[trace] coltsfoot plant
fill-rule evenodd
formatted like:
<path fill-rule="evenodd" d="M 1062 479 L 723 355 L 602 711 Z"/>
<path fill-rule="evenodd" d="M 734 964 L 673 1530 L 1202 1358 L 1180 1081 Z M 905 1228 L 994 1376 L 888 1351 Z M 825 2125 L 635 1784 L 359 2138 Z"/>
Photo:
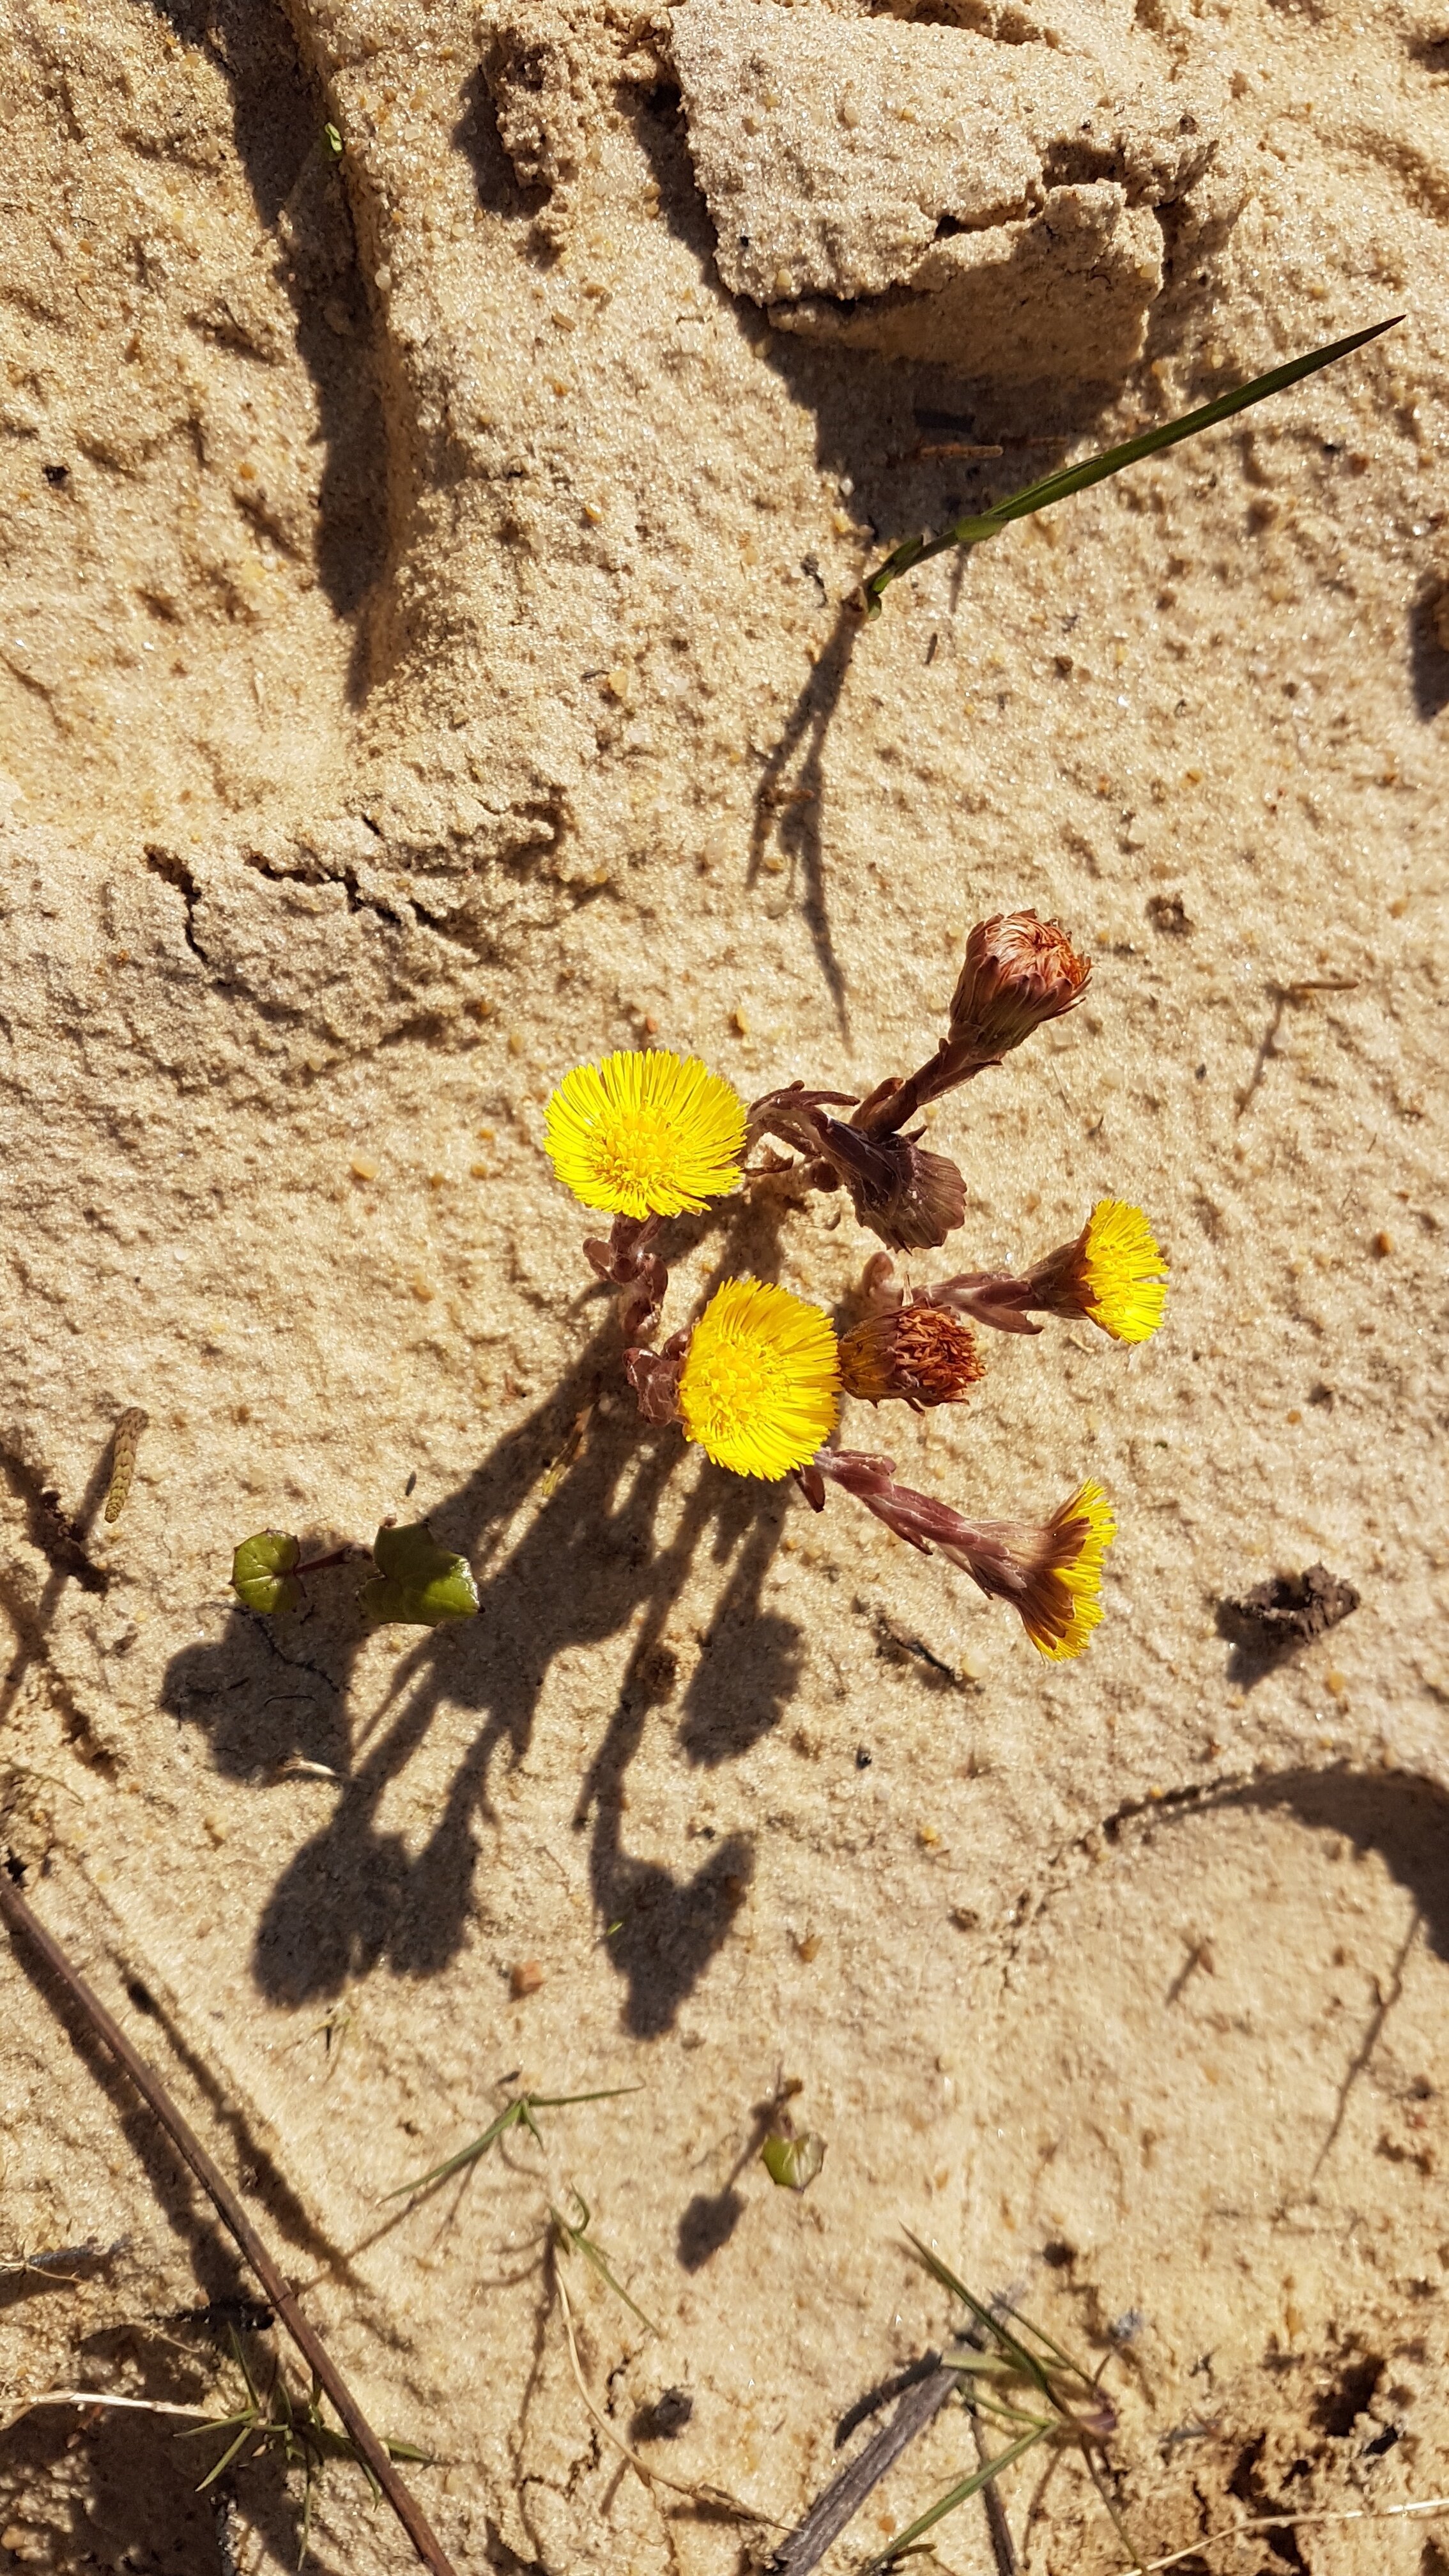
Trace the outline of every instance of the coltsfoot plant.
<path fill-rule="evenodd" d="M 980 1520 L 899 1482 L 891 1456 L 835 1446 L 842 1397 L 925 1409 L 967 1401 L 985 1373 L 976 1328 L 1036 1336 L 1045 1317 L 1089 1320 L 1122 1345 L 1147 1341 L 1164 1319 L 1167 1265 L 1144 1212 L 1113 1197 L 1098 1201 L 1076 1234 L 1017 1273 L 963 1270 L 927 1287 L 896 1284 L 895 1257 L 938 1250 L 965 1219 L 965 1183 L 955 1162 L 923 1145 L 919 1111 L 1003 1062 L 1042 1025 L 1070 1013 L 1087 989 L 1091 968 L 1058 925 L 1028 910 L 993 917 L 971 931 L 943 1038 L 911 1075 L 883 1079 L 865 1097 L 795 1081 L 748 1104 L 703 1063 L 662 1050 L 622 1051 L 569 1071 L 549 1100 L 544 1144 L 560 1179 L 585 1206 L 612 1214 L 611 1232 L 583 1243 L 593 1273 L 618 1291 L 623 1371 L 646 1423 L 674 1425 L 716 1465 L 738 1476 L 793 1481 L 816 1512 L 833 1484 L 923 1554 L 938 1550 L 990 1597 L 1010 1602 L 1042 1656 L 1060 1661 L 1080 1654 L 1100 1620 L 1103 1558 L 1117 1525 L 1102 1487 L 1088 1478 L 1044 1519 Z M 858 1221 L 884 1246 L 865 1263 L 862 1319 L 843 1334 L 811 1300 L 751 1275 L 724 1280 L 698 1314 L 655 1346 L 670 1282 L 660 1243 L 669 1220 L 697 1214 L 742 1188 L 792 1201 L 816 1191 L 846 1193 Z M 383 1526 L 371 1548 L 375 1571 L 358 1596 L 372 1622 L 429 1626 L 477 1613 L 478 1593 L 466 1561 L 438 1547 L 426 1526 Z M 236 1549 L 232 1584 L 244 1606 L 267 1615 L 296 1609 L 309 1576 L 365 1553 L 347 1545 L 305 1562 L 293 1534 L 264 1530 Z"/>
<path fill-rule="evenodd" d="M 549 1100 L 544 1141 L 558 1176 L 584 1205 L 613 1214 L 612 1231 L 583 1245 L 595 1274 L 619 1289 L 624 1371 L 647 1422 L 673 1423 L 717 1465 L 740 1476 L 794 1480 L 817 1512 L 833 1483 L 925 1554 L 936 1548 L 989 1595 L 1012 1603 L 1040 1654 L 1056 1660 L 1078 1655 L 1100 1619 L 1101 1564 L 1117 1525 L 1101 1487 L 1087 1479 L 1045 1520 L 980 1521 L 897 1482 L 891 1457 L 833 1446 L 842 1396 L 923 1409 L 966 1401 L 985 1372 L 974 1326 L 1037 1335 L 1044 1316 L 1087 1319 L 1120 1344 L 1146 1341 L 1163 1322 L 1167 1267 L 1144 1212 L 1115 1198 L 1098 1201 L 1077 1234 L 1019 1274 L 968 1270 L 908 1293 L 894 1282 L 894 1255 L 938 1250 L 965 1219 L 965 1184 L 955 1163 L 922 1145 L 918 1111 L 999 1065 L 1038 1028 L 1074 1009 L 1091 972 L 1060 927 L 1028 910 L 995 917 L 971 931 L 944 1037 L 908 1078 L 886 1077 L 865 1098 L 795 1082 L 747 1105 L 703 1063 L 659 1050 L 617 1053 L 570 1071 Z M 744 1186 L 781 1192 L 844 1191 L 859 1222 L 886 1246 L 865 1265 L 865 1318 L 842 1336 L 817 1304 L 750 1276 L 724 1281 L 696 1317 L 654 1347 L 670 1279 L 659 1245 L 664 1225 Z"/>

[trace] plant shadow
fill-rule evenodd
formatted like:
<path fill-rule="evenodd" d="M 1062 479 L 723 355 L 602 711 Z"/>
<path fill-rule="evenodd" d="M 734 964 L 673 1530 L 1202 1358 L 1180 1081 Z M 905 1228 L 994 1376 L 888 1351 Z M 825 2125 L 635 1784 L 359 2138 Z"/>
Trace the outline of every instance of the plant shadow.
<path fill-rule="evenodd" d="M 1360 1852 L 1376 1851 L 1394 1878 L 1411 1894 L 1432 1953 L 1449 1960 L 1449 1795 L 1436 1780 L 1410 1773 L 1373 1773 L 1338 1767 L 1324 1770 L 1298 1768 L 1214 1793 L 1202 1801 L 1197 1812 L 1288 1810 L 1310 1829 L 1345 1838 Z"/>
<path fill-rule="evenodd" d="M 460 1948 L 472 1903 L 481 1822 L 498 1825 L 489 1785 L 495 1756 L 514 1768 L 527 1757 L 542 1691 L 557 1658 L 632 1632 L 613 1707 L 581 1784 L 572 1827 L 589 1838 L 589 1880 L 608 1955 L 625 1986 L 624 2027 L 641 2038 L 664 2032 L 726 1938 L 754 1871 L 752 1838 L 729 1833 L 687 1877 L 626 1847 L 626 1780 L 651 1716 L 674 1696 L 679 1662 L 664 1632 L 702 1549 L 723 1571 L 722 1591 L 683 1699 L 680 1741 L 687 1760 L 708 1768 L 740 1757 L 779 1721 L 798 1680 L 802 1632 L 760 1597 L 789 1506 L 784 1496 L 693 1460 L 675 1430 L 641 1424 L 619 1371 L 621 1348 L 613 1317 L 592 1337 L 563 1381 L 426 1517 L 439 1542 L 469 1557 L 479 1585 L 479 1615 L 410 1641 L 380 1712 L 355 1751 L 346 1707 L 350 1669 L 366 1635 L 357 1616 L 301 1612 L 265 1622 L 235 1606 L 220 1639 L 181 1650 L 166 1669 L 162 1705 L 208 1732 L 217 1768 L 262 1787 L 299 1759 L 338 1774 L 338 1798 L 328 1822 L 286 1860 L 257 1925 L 252 1972 L 265 1995 L 292 2004 L 333 1995 L 380 1963 L 416 1978 L 438 1973 Z M 482 1720 L 458 1760 L 431 1834 L 416 1851 L 378 1821 L 383 1798 L 447 1710 Z M 744 1266 L 765 1277 L 776 1267 L 777 1211 L 738 1208 L 726 1230 L 720 1276 Z"/>
<path fill-rule="evenodd" d="M 1122 391 L 1121 381 L 1017 384 L 964 378 L 947 364 L 883 358 L 865 350 L 833 348 L 778 329 L 759 339 L 765 316 L 748 298 L 727 291 L 715 265 L 715 230 L 695 176 L 678 92 L 667 86 L 634 100 L 628 111 L 659 191 L 659 214 L 697 263 L 700 290 L 729 312 L 796 409 L 814 417 L 816 465 L 848 500 L 850 519 L 869 534 L 872 563 L 903 539 L 980 510 L 1064 462 L 1068 449 L 1094 432 Z M 816 605 L 833 608 L 833 623 L 770 747 L 753 746 L 761 763 L 754 785 L 747 884 L 756 884 L 773 844 L 789 862 L 788 891 L 797 903 L 842 1034 L 848 1037 L 846 977 L 833 932 L 827 851 L 828 747 L 857 652 L 887 654 L 894 673 L 902 647 L 865 628 L 856 585 L 833 598 L 814 553 L 797 568 Z M 941 629 L 950 635 L 971 576 L 966 556 L 950 560 L 946 609 L 934 594 L 927 612 L 933 632 L 910 648 L 932 661 Z M 1168 274 L 1142 361 L 1176 343 L 1186 325 L 1185 290 L 1175 278 L 1169 244 Z M 885 600 L 885 618 L 899 620 L 915 589 L 909 578 Z"/>

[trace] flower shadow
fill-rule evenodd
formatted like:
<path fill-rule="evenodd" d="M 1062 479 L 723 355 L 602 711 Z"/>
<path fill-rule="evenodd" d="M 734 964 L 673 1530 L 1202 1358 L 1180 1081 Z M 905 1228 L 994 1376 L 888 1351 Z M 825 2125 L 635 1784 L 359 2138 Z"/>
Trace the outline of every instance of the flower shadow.
<path fill-rule="evenodd" d="M 220 1639 L 185 1649 L 168 1664 L 162 1704 L 209 1732 L 217 1767 L 265 1788 L 300 1758 L 339 1774 L 338 1798 L 328 1821 L 287 1859 L 259 1917 L 251 1967 L 262 1992 L 288 2004 L 329 1996 L 383 1962 L 403 1976 L 436 1975 L 459 1950 L 474 1900 L 481 1823 L 501 1827 L 489 1790 L 495 1756 L 513 1768 L 527 1757 L 543 1688 L 557 1658 L 632 1631 L 615 1703 L 583 1780 L 572 1823 L 589 1841 L 589 1881 L 609 1956 L 625 1985 L 624 2027 L 639 2037 L 663 2033 L 724 1941 L 753 1876 L 752 1838 L 732 1832 L 687 1877 L 625 1846 L 625 1782 L 650 1718 L 674 1695 L 679 1663 L 664 1634 L 702 1549 L 727 1571 L 698 1669 L 686 1686 L 682 1741 L 689 1760 L 710 1765 L 737 1758 L 779 1721 L 797 1681 L 803 1640 L 795 1623 L 766 1610 L 760 1597 L 788 1507 L 781 1493 L 728 1476 L 686 1451 L 676 1430 L 643 1426 L 621 1384 L 618 1332 L 611 1316 L 546 1401 L 499 1441 L 466 1482 L 427 1513 L 439 1542 L 468 1556 L 479 1582 L 479 1617 L 423 1635 L 402 1658 L 384 1706 L 359 1743 L 347 1718 L 347 1685 L 364 1632 L 344 1613 L 331 1625 L 322 1611 L 264 1623 L 235 1607 Z M 458 1759 L 431 1833 L 418 1849 L 379 1822 L 385 1796 L 441 1720 L 460 1711 L 482 1720 Z M 746 1249 L 758 1274 L 773 1268 L 775 1217 L 740 1207 L 727 1225 L 722 1256 Z M 693 1480 L 676 1505 L 671 1491 L 684 1470 Z M 587 1412 L 582 1441 L 569 1436 Z"/>

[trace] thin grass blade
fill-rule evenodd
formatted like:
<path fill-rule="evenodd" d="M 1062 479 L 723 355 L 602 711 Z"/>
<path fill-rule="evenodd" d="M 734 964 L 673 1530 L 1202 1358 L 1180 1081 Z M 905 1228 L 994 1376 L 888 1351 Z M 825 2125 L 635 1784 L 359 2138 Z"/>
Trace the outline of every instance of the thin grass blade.
<path fill-rule="evenodd" d="M 249 2439 L 262 2430 L 255 2417 L 249 2416 L 235 2438 L 212 2468 L 200 2482 L 197 2492 L 202 2493 L 219 2479 L 243 2450 Z"/>
<path fill-rule="evenodd" d="M 1039 2359 L 1006 2328 L 995 2313 L 983 2305 L 948 2266 L 908 2228 L 905 2233 L 927 2270 L 965 2305 L 977 2322 L 1003 2352 L 1009 2355 L 1022 2375 L 1027 2376 L 1050 2401 L 1051 2393 L 1046 2373 Z"/>
<path fill-rule="evenodd" d="M 862 2576 L 875 2576 L 875 2571 L 888 2568 L 915 2542 L 947 2515 L 972 2497 L 1043 2438 L 1043 2430 L 1025 2434 L 964 2479 L 892 2541 L 891 2545 L 868 2562 Z"/>
<path fill-rule="evenodd" d="M 535 2111 L 611 2099 L 643 2089 L 637 2084 L 584 2092 L 568 2096 L 540 2096 L 528 2094 L 512 2100 L 479 2137 L 422 2176 L 384 2195 L 384 2201 L 417 2193 L 442 2182 L 483 2155 L 511 2125 L 524 2125 L 542 2142 L 531 2114 Z"/>
<path fill-rule="evenodd" d="M 912 538 L 899 545 L 863 586 L 868 616 L 878 615 L 884 589 L 901 575 L 946 550 L 986 542 L 1016 520 L 1029 516 L 1215 425 L 1280 392 L 1369 343 L 1405 318 L 1399 314 L 1292 360 L 1169 422 L 1159 425 L 1092 458 L 1041 479 L 976 516 L 962 518 L 936 538 Z"/>
<path fill-rule="evenodd" d="M 601 2249 L 585 2232 L 590 2216 L 588 2205 L 574 2186 L 572 2194 L 583 2216 L 576 2222 L 566 2221 L 556 2207 L 550 2206 L 550 2216 L 559 2242 L 565 2247 L 580 2253 L 613 2292 L 648 2331 L 658 2336 L 661 2331 L 616 2279 Z"/>
<path fill-rule="evenodd" d="M 509 2104 L 480 2136 L 424 2174 L 384 2195 L 385 2201 L 418 2193 L 442 2182 L 482 2157 L 509 2127 L 520 2124 L 524 2116 L 524 2100 L 520 2099 Z"/>
<path fill-rule="evenodd" d="M 569 2107 L 574 2105 L 617 2098 L 643 2090 L 642 2084 L 631 2084 L 565 2096 L 552 2096 L 530 2095 L 526 2097 L 533 2108 Z"/>

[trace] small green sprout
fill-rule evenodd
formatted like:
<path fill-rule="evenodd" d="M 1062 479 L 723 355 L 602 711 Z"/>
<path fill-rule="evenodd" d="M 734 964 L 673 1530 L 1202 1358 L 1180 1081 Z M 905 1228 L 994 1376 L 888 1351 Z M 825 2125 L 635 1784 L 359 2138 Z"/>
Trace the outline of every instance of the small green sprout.
<path fill-rule="evenodd" d="M 808 2131 L 796 2136 L 786 2136 L 773 2132 L 766 2137 L 761 2148 L 761 2159 L 774 2184 L 799 2194 L 804 2192 L 822 2169 L 825 2155 L 825 2142 L 816 2134 Z"/>
<path fill-rule="evenodd" d="M 294 1535 L 268 1530 L 256 1534 L 239 1545 L 233 1556 L 232 1585 L 245 1607 L 261 1613 L 270 1614 L 296 1609 L 302 1597 L 300 1586 L 293 1577 L 300 1558 L 300 1544 Z"/>
<path fill-rule="evenodd" d="M 1056 2342 L 1007 2303 L 986 2307 L 932 2250 L 905 2231 L 924 2267 L 966 2307 L 972 2322 L 963 2343 L 943 2354 L 943 2365 L 963 2373 L 963 2401 L 978 2422 L 995 2424 L 1010 2436 L 1003 2448 L 986 2458 L 869 2561 L 862 2576 L 877 2576 L 913 2550 L 924 2534 L 1037 2445 L 1048 2440 L 1078 2448 L 1134 2568 L 1142 2564 L 1098 2472 L 1091 2452 L 1102 2449 L 1116 2428 L 1116 2411 L 1094 2377 Z"/>
<path fill-rule="evenodd" d="M 465 1558 L 438 1547 L 424 1522 L 404 1528 L 380 1527 L 372 1549 L 379 1576 L 365 1584 L 359 1597 L 365 1614 L 372 1623 L 432 1626 L 478 1614 L 477 1585 Z"/>
<path fill-rule="evenodd" d="M 1000 534 L 1011 522 L 1031 515 L 1215 425 L 1285 389 L 1370 342 L 1405 317 L 1395 316 L 1292 360 L 1182 416 L 1020 490 L 979 515 L 962 517 L 937 537 L 925 535 L 902 542 L 863 585 L 866 615 L 878 616 L 885 588 L 908 571 L 950 548 L 968 549 Z"/>
<path fill-rule="evenodd" d="M 571 2185 L 570 2196 L 579 2213 L 577 2220 L 569 2220 L 551 2203 L 549 2213 L 555 2248 L 560 2251 L 580 2253 L 605 2283 L 649 2332 L 658 2336 L 661 2331 L 637 2304 L 615 2277 L 601 2248 L 586 2232 L 592 2222 L 589 2206 L 577 2189 Z"/>
<path fill-rule="evenodd" d="M 377 2482 L 348 2434 L 335 2429 L 323 2416 L 321 2383 L 314 2379 L 307 2397 L 299 2406 L 278 2369 L 264 2393 L 259 2387 L 240 2343 L 233 2332 L 231 2348 L 247 2389 L 247 2403 L 228 2418 L 208 2418 L 177 2437 L 184 2440 L 211 2433 L 229 2434 L 233 2437 L 201 2483 L 201 2493 L 216 2483 L 249 2446 L 254 2457 L 267 2450 L 280 2457 L 285 2472 L 300 2467 L 304 2483 L 300 2564 L 305 2564 L 309 2551 L 314 2489 L 320 2473 L 330 2460 L 345 2459 L 360 2467 L 375 2495 Z M 425 2463 L 433 2455 L 406 2441 L 387 2439 L 384 2445 L 390 2459 Z"/>
<path fill-rule="evenodd" d="M 322 145 L 325 157 L 334 160 L 342 156 L 344 147 L 342 134 L 336 125 L 329 121 L 324 124 L 322 131 Z"/>
<path fill-rule="evenodd" d="M 547 2096 L 528 2093 L 513 2098 L 478 2137 L 423 2175 L 391 2191 L 385 2198 L 395 2199 L 431 2189 L 479 2161 L 508 2130 L 515 2127 L 525 2127 L 541 2147 L 544 2142 L 534 2116 L 535 2111 L 615 2098 L 641 2089 L 637 2084 L 586 2092 L 571 2096 Z"/>
<path fill-rule="evenodd" d="M 364 1613 L 373 1625 L 398 1624 L 432 1627 L 478 1614 L 477 1585 L 465 1558 L 438 1547 L 425 1522 L 400 1529 L 384 1522 L 370 1551 L 377 1572 L 358 1595 Z M 307 1577 L 370 1553 L 347 1542 L 303 1563 L 296 1535 L 270 1530 L 255 1534 L 235 1549 L 231 1584 L 246 1608 L 268 1615 L 294 1610 L 302 1599 L 302 1583 Z"/>

